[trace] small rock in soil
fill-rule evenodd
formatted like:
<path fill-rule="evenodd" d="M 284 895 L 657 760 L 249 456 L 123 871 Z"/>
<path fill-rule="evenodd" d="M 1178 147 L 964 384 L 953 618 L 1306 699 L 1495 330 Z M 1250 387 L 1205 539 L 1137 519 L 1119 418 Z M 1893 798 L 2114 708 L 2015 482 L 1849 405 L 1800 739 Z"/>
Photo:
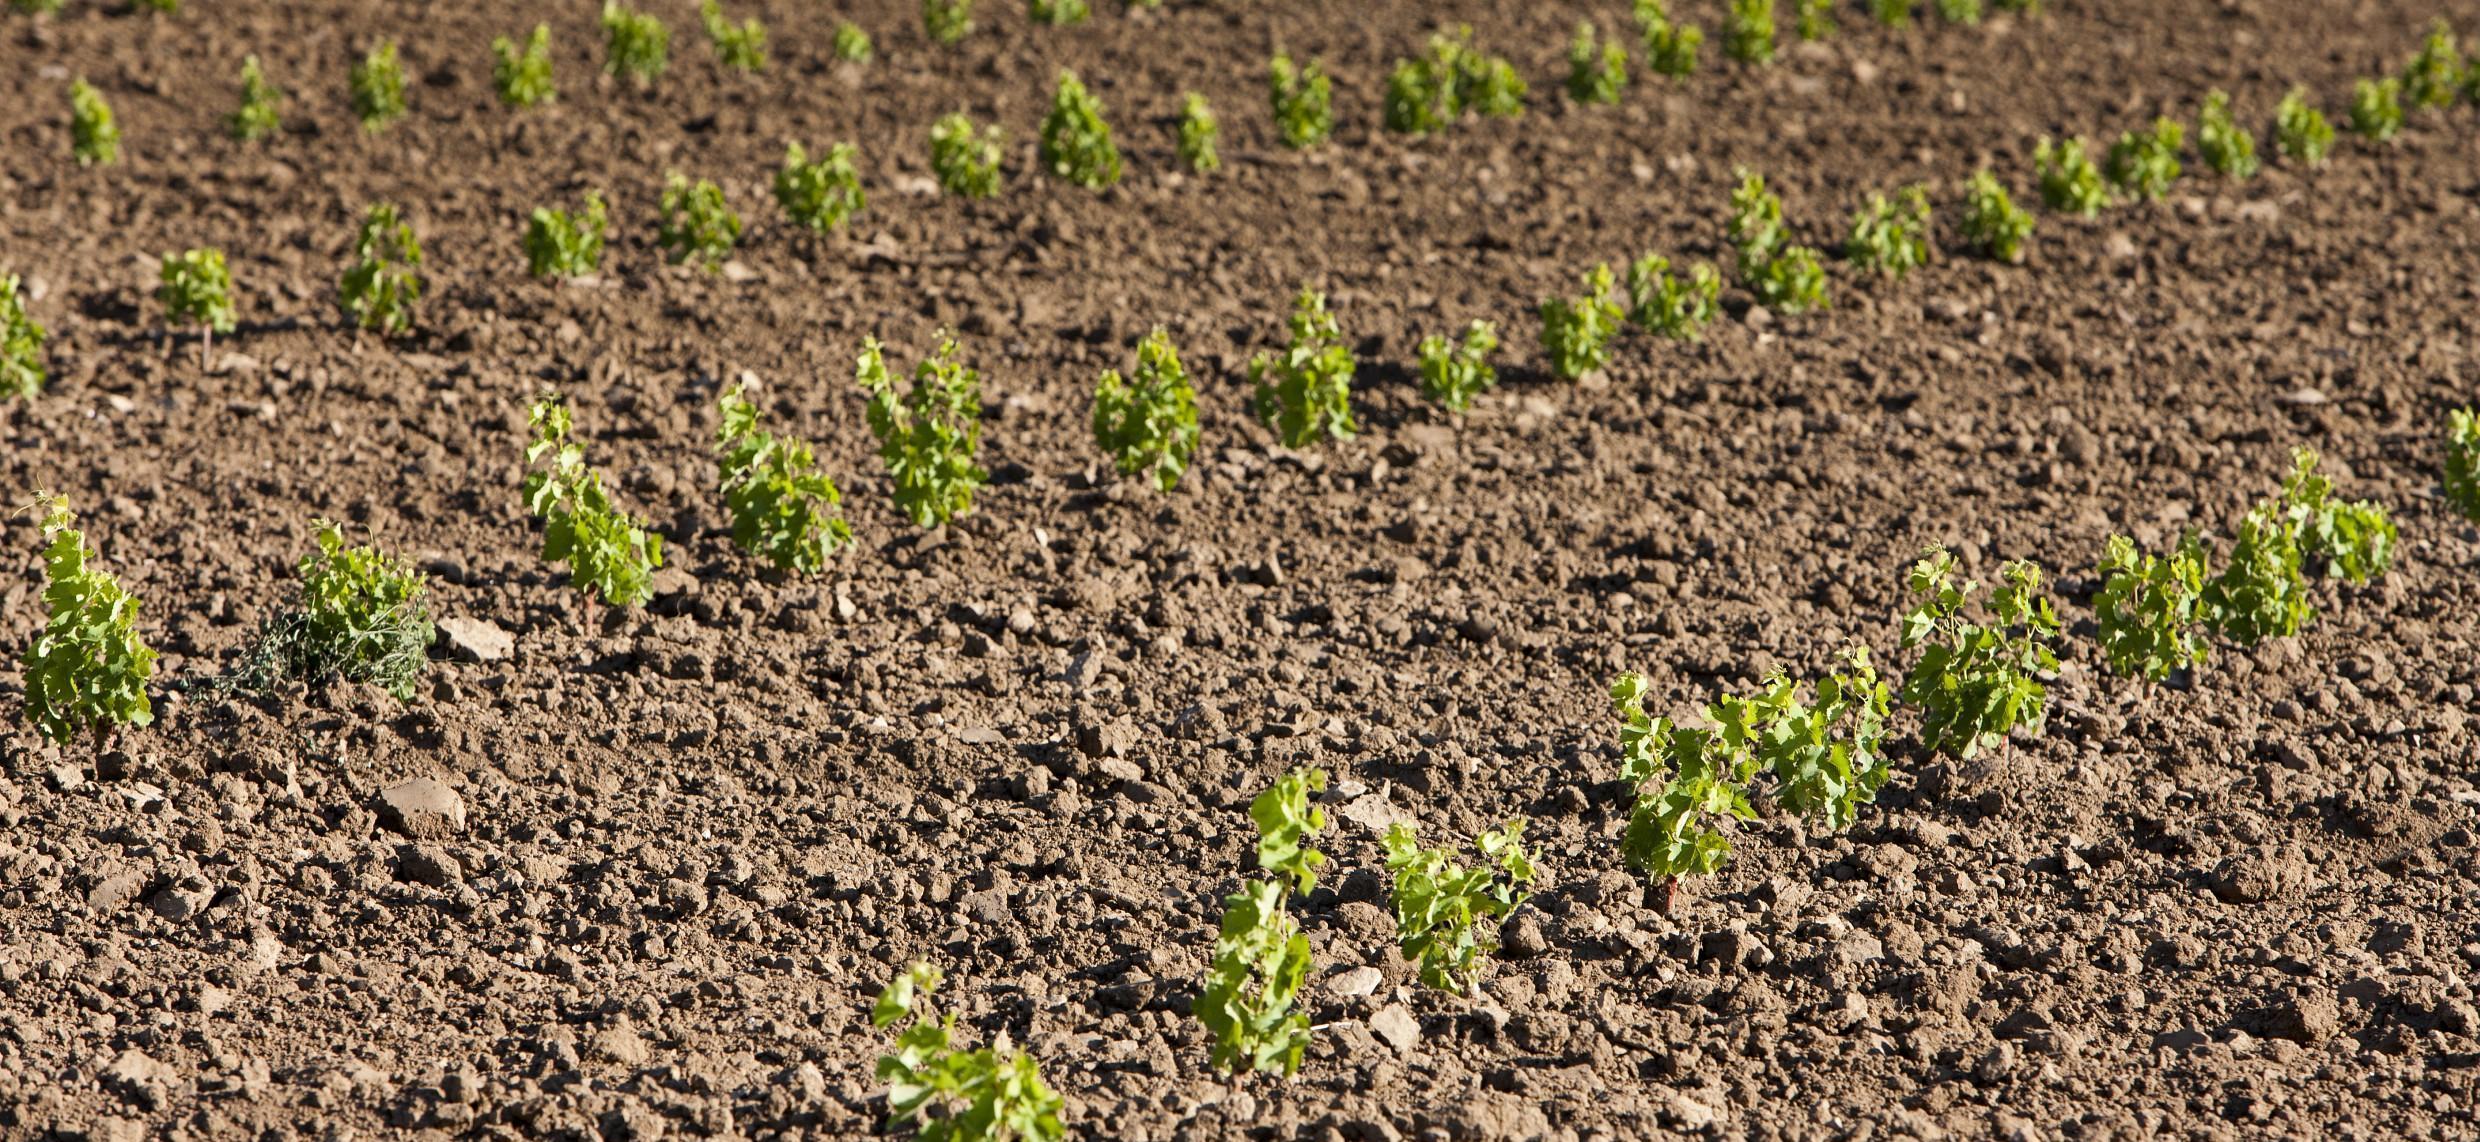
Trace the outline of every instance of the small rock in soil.
<path fill-rule="evenodd" d="M 487 663 L 503 661 L 513 653 L 515 637 L 487 619 L 451 617 L 437 620 L 440 643 L 449 655 L 457 660 L 472 663 Z"/>
<path fill-rule="evenodd" d="M 467 822 L 467 811 L 462 797 L 452 788 L 435 778 L 421 777 L 398 783 L 382 791 L 376 805 L 380 823 L 399 833 L 415 839 L 437 839 L 463 832 Z"/>
<path fill-rule="evenodd" d="M 1372 1015 L 1368 1021 L 1369 1030 L 1380 1040 L 1401 1054 L 1407 1054 L 1418 1046 L 1421 1034 L 1418 1022 L 1405 1006 L 1393 1003 Z"/>

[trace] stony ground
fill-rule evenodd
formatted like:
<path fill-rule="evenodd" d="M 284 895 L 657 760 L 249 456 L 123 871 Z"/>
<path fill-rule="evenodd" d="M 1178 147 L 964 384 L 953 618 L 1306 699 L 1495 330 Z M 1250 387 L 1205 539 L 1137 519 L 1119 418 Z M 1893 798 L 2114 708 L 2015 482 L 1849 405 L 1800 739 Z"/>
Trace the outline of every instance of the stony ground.
<path fill-rule="evenodd" d="M 2052 1 L 2045 16 L 1886 32 L 1846 5 L 1836 39 L 1671 85 L 1640 75 L 1622 107 L 1578 111 L 1557 96 L 1574 21 L 1627 25 L 1618 6 L 1180 4 L 1043 30 L 994 0 L 961 50 L 932 48 L 907 2 L 734 4 L 770 21 L 776 65 L 754 80 L 719 73 L 679 2 L 672 74 L 651 94 L 604 82 L 589 8 L 550 7 L 563 101 L 522 117 L 492 102 L 486 44 L 534 19 L 483 6 L 252 1 L 162 19 L 74 0 L 60 17 L 0 22 L 0 258 L 52 332 L 53 388 L 6 411 L 0 486 L 68 492 L 163 652 L 160 722 L 101 756 L 0 729 L 0 1124 L 8 1137 L 860 1136 L 884 1117 L 867 1002 L 906 961 L 943 964 L 966 1037 L 1031 1049 L 1081 1138 L 1394 1138 L 2444 1136 L 2480 1133 L 2480 914 L 2473 901 L 2480 538 L 2435 492 L 2443 409 L 2479 394 L 2480 156 L 2471 108 L 2416 114 L 2395 146 L 2343 142 L 2328 169 L 2181 182 L 2168 201 L 2080 222 L 2044 214 L 2028 266 L 1992 267 L 1957 246 L 1902 284 L 1835 267 L 1832 310 L 1782 318 L 1737 295 L 1701 344 L 1626 339 L 1606 374 L 1567 386 L 1543 372 L 1531 306 L 1647 249 L 1716 261 L 1733 166 L 1765 171 L 1804 239 L 1830 248 L 1867 192 L 1991 167 L 2026 195 L 2040 135 L 2112 137 L 2224 87 L 2253 124 L 2295 83 L 2338 113 L 2354 77 L 2397 66 L 2437 11 L 2414 3 Z M 1894 670 L 1904 567 L 1931 540 L 1985 579 L 2019 556 L 2057 571 L 2071 633 L 2048 734 L 1965 765 L 1922 757 L 1903 716 L 1895 782 L 1843 835 L 1769 817 L 1739 831 L 1737 859 L 1662 915 L 1616 853 L 1627 805 L 1604 686 L 1634 668 L 1674 715 L 1780 667 L 1813 674 L 1856 640 Z M 2090 641 L 2090 568 L 2114 530 L 2158 546 L 2192 526 L 2219 543 L 2303 444 L 2402 525 L 2401 563 L 2370 588 L 2319 587 L 2316 625 L 2153 692 L 2102 675 Z M 1316 949 L 1318 1043 L 1297 1081 L 1220 1077 L 1188 1012 L 1226 895 L 1248 874 L 1247 798 L 1302 763 L 1333 773 L 1327 883 L 1298 909 Z M 235 701 L 198 689 L 285 599 L 316 516 L 344 519 L 423 563 L 449 635 L 414 704 L 351 688 Z M 1375 837 L 1397 819 L 1440 839 L 1524 815 L 1544 879 L 1469 998 L 1420 989 L 1397 951 Z M 948 325 L 984 375 L 990 487 L 966 522 L 920 534 L 893 512 L 848 377 L 865 335 L 911 361 Z M 657 601 L 641 613 L 587 615 L 518 502 L 526 402 L 547 385 L 569 394 L 593 458 L 674 546 Z M 843 484 L 860 543 L 813 581 L 761 574 L 722 531 L 709 443 L 718 390 L 746 375 Z M 1164 497 L 1108 480 L 1084 427 L 1092 379 L 1159 323 L 1182 345 L 1204 399 L 1206 449 L 1186 486 Z M 1249 420 L 1244 372 L 1304 279 L 1327 287 L 1361 361 L 1362 438 L 1292 454 Z M 1414 143 L 1376 130 L 1385 67 L 1451 18 L 1533 81 L 1531 113 Z M 398 343 L 341 330 L 331 296 L 355 218 L 377 197 L 404 203 L 430 254 L 422 329 Z M 1098 195 L 1027 174 L 1051 76 L 1074 66 L 1113 110 L 1130 177 Z M 872 206 L 848 236 L 796 237 L 764 196 L 785 138 L 858 143 Z M 231 254 L 244 323 L 207 358 L 164 340 L 151 282 L 163 251 L 213 243 Z M 723 275 L 665 269 L 652 246 L 655 195 L 667 169 L 718 179 L 752 228 Z M 522 276 L 522 218 L 596 187 L 613 200 L 616 238 L 597 284 L 551 287 Z M 1414 343 L 1482 316 L 1507 333 L 1506 381 L 1460 421 L 1424 406 L 1410 377 Z M 1328 60 L 1342 122 L 1334 147 L 1296 156 L 1273 143 L 1258 70 L 1272 45 Z M 1010 130 L 1007 192 L 973 205 L 929 193 L 922 133 L 959 105 Z M 406 122 L 365 139 L 343 111 L 344 69 L 375 36 L 397 36 L 416 81 Z M 248 52 L 293 94 L 287 139 L 246 148 L 218 132 Z M 67 160 L 64 85 L 82 73 L 120 110 L 126 161 L 86 171 Z M 1190 87 L 1222 109 L 1227 171 L 1172 174 L 1169 116 Z M 34 523 L 0 527 L 22 570 L 0 589 L 7 646 L 41 624 Z M 860 70 L 828 62 L 835 17 L 873 31 L 881 59 Z"/>

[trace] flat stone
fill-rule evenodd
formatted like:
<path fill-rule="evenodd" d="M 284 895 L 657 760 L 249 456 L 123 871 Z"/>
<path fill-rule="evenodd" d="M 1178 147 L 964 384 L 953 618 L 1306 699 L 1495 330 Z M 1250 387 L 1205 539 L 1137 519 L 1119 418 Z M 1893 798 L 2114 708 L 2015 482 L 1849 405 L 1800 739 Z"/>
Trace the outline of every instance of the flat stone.
<path fill-rule="evenodd" d="M 1403 1004 L 1392 1004 L 1372 1015 L 1368 1021 L 1369 1030 L 1380 1040 L 1401 1054 L 1407 1054 L 1420 1044 L 1421 1030 L 1417 1020 Z"/>
<path fill-rule="evenodd" d="M 1372 995 L 1383 980 L 1382 973 L 1374 967 L 1361 966 L 1338 973 L 1329 979 L 1328 988 L 1335 995 L 1348 998 Z"/>
<path fill-rule="evenodd" d="M 403 835 L 416 839 L 438 839 L 463 832 L 467 822 L 466 807 L 460 795 L 452 788 L 434 778 L 420 777 L 391 786 L 380 793 L 376 807 L 381 824 Z"/>
<path fill-rule="evenodd" d="M 116 910 L 136 896 L 146 883 L 146 877 L 137 871 L 123 870 L 106 877 L 87 892 L 87 904 L 96 913 L 109 913 Z"/>
<path fill-rule="evenodd" d="M 488 663 L 506 660 L 513 653 L 515 637 L 487 619 L 456 617 L 439 619 L 436 624 L 441 644 L 451 657 L 468 663 Z"/>

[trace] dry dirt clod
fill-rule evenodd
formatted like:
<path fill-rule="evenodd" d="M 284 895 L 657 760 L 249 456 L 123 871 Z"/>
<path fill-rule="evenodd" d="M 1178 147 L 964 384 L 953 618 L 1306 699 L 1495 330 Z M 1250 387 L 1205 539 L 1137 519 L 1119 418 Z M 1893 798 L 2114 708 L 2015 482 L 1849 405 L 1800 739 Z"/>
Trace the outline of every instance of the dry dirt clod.
<path fill-rule="evenodd" d="M 462 833 L 467 826 L 467 809 L 462 796 L 444 782 L 432 777 L 419 777 L 390 786 L 380 792 L 375 806 L 381 824 L 407 837 L 418 839 L 439 839 Z"/>

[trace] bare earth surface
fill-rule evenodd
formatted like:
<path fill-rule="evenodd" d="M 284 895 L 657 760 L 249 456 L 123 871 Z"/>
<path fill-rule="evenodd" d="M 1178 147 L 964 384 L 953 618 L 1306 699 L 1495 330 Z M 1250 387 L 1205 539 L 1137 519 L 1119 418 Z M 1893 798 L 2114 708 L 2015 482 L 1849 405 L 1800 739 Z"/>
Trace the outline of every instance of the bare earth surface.
<path fill-rule="evenodd" d="M 2225 87 L 2251 127 L 2297 82 L 2339 117 L 2352 77 L 2396 68 L 2438 9 L 2398 0 L 2054 0 L 2045 16 L 1885 32 L 1850 5 L 1834 40 L 1670 84 L 1640 73 L 1620 108 L 1575 110 L 1558 93 L 1575 20 L 1627 27 L 1624 5 L 1205 3 L 1040 29 L 997 0 L 960 50 L 934 49 L 905 1 L 735 3 L 770 22 L 776 64 L 760 78 L 722 74 L 676 0 L 672 71 L 651 95 L 602 81 L 592 4 L 539 5 L 554 30 L 562 102 L 528 115 L 495 104 L 487 43 L 537 19 L 493 4 L 211 2 L 168 20 L 74 0 L 58 19 L 0 18 L 0 256 L 53 334 L 51 391 L 1 411 L 0 488 L 70 493 L 175 680 L 212 675 L 289 592 L 315 516 L 345 518 L 428 567 L 439 614 L 511 634 L 505 658 L 435 663 L 415 704 L 351 689 L 246 702 L 162 693 L 159 722 L 109 756 L 50 747 L 15 722 L 0 732 L 0 1137 L 858 1137 L 884 1116 L 867 1002 L 905 961 L 940 962 L 969 1037 L 1029 1047 L 1089 1138 L 2198 1137 L 2472 1137 L 2480 1094 L 2474 689 L 2480 678 L 2480 537 L 2434 491 L 2443 408 L 2473 399 L 2480 290 L 2480 119 L 2418 111 L 2393 147 L 2341 139 L 2330 167 L 2230 184 L 2191 172 L 2167 200 L 2082 222 L 2045 214 L 2027 267 L 1947 256 L 1900 285 L 1836 266 L 1832 310 L 1784 319 L 1738 296 L 1700 345 L 1627 337 L 1605 376 L 1566 386 L 1542 369 L 1533 303 L 1648 250 L 1718 261 L 1733 165 L 1767 173 L 1804 240 L 1831 249 L 1867 192 L 1994 167 L 2029 202 L 2034 139 L 2130 130 Z M 1768 818 L 1739 831 L 1737 860 L 1661 916 L 1616 849 L 1627 808 L 1604 686 L 1622 668 L 1651 676 L 1654 711 L 1682 714 L 1780 664 L 1813 674 L 1856 639 L 1892 666 L 1907 562 L 1938 539 L 1982 578 L 2023 556 L 2060 574 L 2072 636 L 2049 734 L 1966 766 L 1931 762 L 1899 727 L 1898 777 L 1842 836 Z M 2099 672 L 2086 600 L 2105 536 L 2227 536 L 2303 443 L 2402 524 L 2400 565 L 2366 590 L 2319 586 L 2316 625 L 2151 694 Z M 1225 896 L 1248 874 L 1247 798 L 1298 763 L 1333 771 L 1330 876 L 1300 911 L 1318 953 L 1317 1044 L 1297 1081 L 1223 1079 L 1188 1011 Z M 1470 998 L 1421 990 L 1396 949 L 1375 836 L 1397 818 L 1436 839 L 1529 816 L 1545 884 Z M 923 535 L 892 511 L 850 372 L 865 335 L 914 361 L 949 324 L 984 377 L 991 486 L 968 521 Z M 569 393 L 594 460 L 677 547 L 653 607 L 591 622 L 519 503 L 526 402 L 548 385 Z M 816 439 L 862 541 L 813 582 L 764 576 L 729 544 L 709 450 L 717 391 L 751 373 L 779 428 Z M 1113 485 L 1086 432 L 1091 382 L 1158 322 L 1180 343 L 1201 388 L 1207 445 L 1176 495 Z M 1245 359 L 1280 340 L 1290 294 L 1321 283 L 1361 358 L 1360 439 L 1287 454 L 1246 413 Z M 1446 19 L 1532 80 L 1531 113 L 1415 143 L 1376 129 L 1384 69 Z M 356 219 L 377 198 L 403 204 L 430 254 L 423 328 L 393 345 L 341 329 L 331 297 Z M 1109 105 L 1131 173 L 1098 195 L 1031 174 L 1035 126 L 1064 65 Z M 871 206 L 845 236 L 796 236 L 764 190 L 786 139 L 858 144 Z M 155 259 L 200 244 L 230 253 L 244 324 L 209 360 L 161 342 Z M 664 268 L 651 238 L 665 171 L 716 178 L 752 227 L 728 274 Z M 613 199 L 615 242 L 599 284 L 552 286 L 523 276 L 522 219 L 597 187 Z M 1413 345 L 1481 316 L 1510 343 L 1504 383 L 1458 423 L 1419 400 Z M 1302 156 L 1275 145 L 1260 83 L 1270 49 L 1323 56 L 1337 80 L 1337 143 Z M 972 205 L 929 192 L 924 133 L 959 106 L 1010 131 L 1006 192 Z M 366 139 L 344 111 L 346 66 L 379 35 L 403 41 L 412 115 Z M 0 645 L 21 648 L 43 620 L 33 519 L 1 527 Z M 245 52 L 291 93 L 288 138 L 246 147 L 220 133 Z M 127 134 L 121 166 L 69 161 L 65 89 L 80 74 L 112 99 Z M 1169 117 L 1190 87 L 1221 110 L 1227 170 L 1174 176 Z M 873 32 L 880 59 L 857 70 L 828 61 L 836 17 Z M 1712 30 L 1721 4 L 1674 4 Z"/>

